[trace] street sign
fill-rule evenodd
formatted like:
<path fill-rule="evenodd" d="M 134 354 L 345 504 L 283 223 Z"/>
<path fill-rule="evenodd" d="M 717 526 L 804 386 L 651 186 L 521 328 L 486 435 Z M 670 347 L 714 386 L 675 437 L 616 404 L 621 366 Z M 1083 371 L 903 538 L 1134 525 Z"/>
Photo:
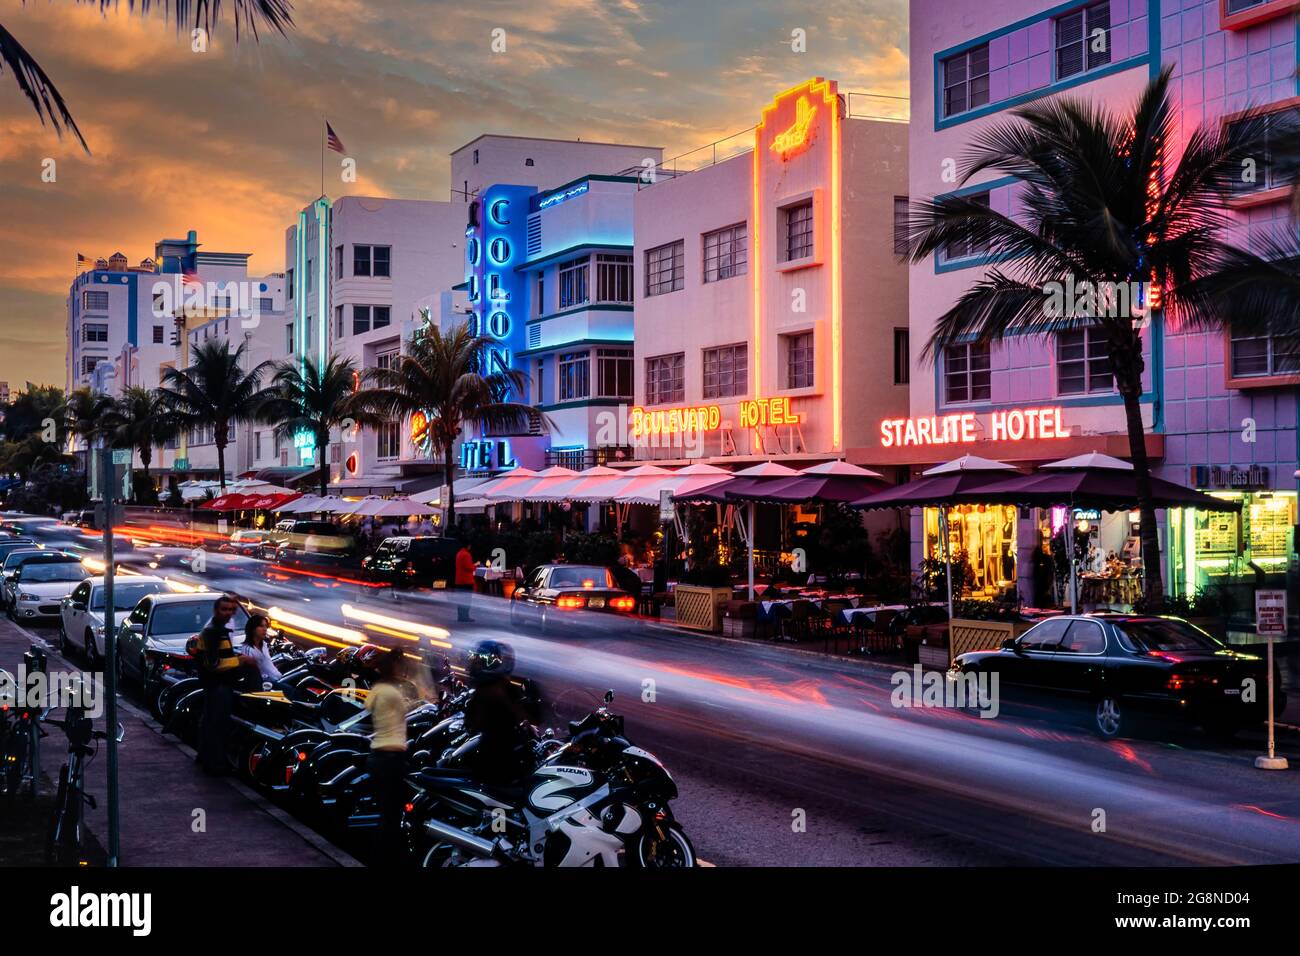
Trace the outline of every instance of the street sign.
<path fill-rule="evenodd" d="M 121 465 L 129 467 L 132 463 L 133 451 L 130 449 L 114 449 L 112 455 L 112 460 L 114 465 Z"/>
<path fill-rule="evenodd" d="M 661 523 L 673 522 L 675 513 L 672 492 L 667 489 L 661 489 L 660 493 L 659 508 L 659 516 Z"/>
<path fill-rule="evenodd" d="M 1277 638 L 1285 638 L 1287 633 L 1287 595 L 1285 590 L 1258 590 L 1256 594 L 1256 632 L 1259 637 Z"/>

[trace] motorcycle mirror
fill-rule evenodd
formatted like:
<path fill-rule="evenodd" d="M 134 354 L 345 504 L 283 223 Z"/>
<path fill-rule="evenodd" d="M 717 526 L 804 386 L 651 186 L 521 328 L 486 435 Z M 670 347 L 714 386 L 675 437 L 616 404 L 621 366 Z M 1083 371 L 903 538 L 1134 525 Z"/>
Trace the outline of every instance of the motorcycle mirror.
<path fill-rule="evenodd" d="M 116 742 L 121 743 L 124 738 L 124 728 L 123 724 L 119 722 L 117 725 Z"/>
<path fill-rule="evenodd" d="M 614 698 L 614 693 L 612 689 L 607 689 L 604 695 L 603 701 L 607 705 L 613 702 Z"/>

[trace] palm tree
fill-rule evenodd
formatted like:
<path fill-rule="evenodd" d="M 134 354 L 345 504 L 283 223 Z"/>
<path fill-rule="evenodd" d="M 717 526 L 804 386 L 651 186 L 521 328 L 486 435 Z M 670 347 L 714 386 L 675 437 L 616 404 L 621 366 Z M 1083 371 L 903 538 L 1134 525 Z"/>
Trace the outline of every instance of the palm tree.
<path fill-rule="evenodd" d="M 113 447 L 133 450 L 139 454 L 144 474 L 143 487 L 135 489 L 135 500 L 139 504 L 142 488 L 153 492 L 150 471 L 153 449 L 162 446 L 179 434 L 180 428 L 174 416 L 160 403 L 159 394 L 154 390 L 138 387 L 130 387 L 115 401 L 106 416 L 106 432 Z"/>
<path fill-rule="evenodd" d="M 444 480 L 449 489 L 448 527 L 454 526 L 453 460 L 454 448 L 467 425 L 488 431 L 507 432 L 526 428 L 537 414 L 531 406 L 506 400 L 510 393 L 521 394 L 527 383 L 523 373 L 515 369 L 488 371 L 487 362 L 488 339 L 475 336 L 464 323 L 444 334 L 438 326 L 426 325 L 406 342 L 404 352 L 394 367 L 369 369 L 364 377 L 369 386 L 355 395 L 357 406 L 387 421 L 400 420 L 418 413 L 426 417 L 425 446 L 431 456 L 441 455 L 444 467 Z"/>
<path fill-rule="evenodd" d="M 225 491 L 225 449 L 230 444 L 232 427 L 257 420 L 259 410 L 268 397 L 262 386 L 262 378 L 272 366 L 271 362 L 264 362 L 247 371 L 242 366 L 247 346 L 243 342 L 233 353 L 227 341 L 214 340 L 198 346 L 192 354 L 190 367 L 182 370 L 171 368 L 165 370 L 158 395 L 162 407 L 171 414 L 178 428 L 191 429 L 212 426 L 217 450 L 220 487 Z"/>
<path fill-rule="evenodd" d="M 276 363 L 267 399 L 259 412 L 260 420 L 277 425 L 276 434 L 284 441 L 306 431 L 313 435 L 319 467 L 319 489 L 322 497 L 326 496 L 329 473 L 328 456 L 331 434 L 335 429 L 344 430 L 364 425 L 379 425 L 384 420 L 357 406 L 355 398 L 359 382 L 359 372 L 354 359 L 330 355 L 322 366 L 309 356 L 301 364 L 291 361 Z"/>
<path fill-rule="evenodd" d="M 112 399 L 101 393 L 92 392 L 87 386 L 70 392 L 61 407 L 63 422 L 68 432 L 77 437 L 82 439 L 88 448 L 102 435 L 106 414 L 112 407 Z"/>
<path fill-rule="evenodd" d="M 28 98 L 43 124 L 48 120 L 60 137 L 65 127 L 75 136 L 88 154 L 89 148 L 59 90 L 33 57 L 4 26 L 0 23 L 0 66 L 7 66 L 22 93 Z M 221 0 L 128 0 L 128 8 L 134 12 L 137 6 L 142 14 L 147 15 L 151 6 L 163 6 L 168 19 L 173 19 L 179 32 L 192 20 L 193 28 L 210 33 L 222 20 Z M 248 31 L 257 41 L 259 25 L 272 27 L 283 36 L 292 25 L 290 0 L 232 0 L 236 42 L 243 31 Z M 117 0 L 98 0 L 101 11 L 117 4 Z"/>
<path fill-rule="evenodd" d="M 908 230 L 910 260 L 919 263 L 953 242 L 986 248 L 995 263 L 938 319 L 923 356 L 931 361 L 949 344 L 972 341 L 984 344 L 1021 334 L 1047 338 L 1061 331 L 1089 327 L 1105 336 L 1114 383 L 1122 399 L 1139 498 L 1147 601 L 1158 607 L 1163 599 L 1160 557 L 1141 407 L 1143 360 L 1140 315 L 1120 308 L 1054 310 L 1049 294 L 1072 283 L 1113 283 L 1125 290 L 1150 281 L 1160 291 L 1164 309 L 1183 327 L 1201 330 L 1233 329 L 1251 334 L 1295 334 L 1300 307 L 1294 242 L 1265 242 L 1262 256 L 1229 244 L 1227 229 L 1233 222 L 1231 201 L 1246 167 L 1267 157 L 1266 136 L 1279 134 L 1276 114 L 1271 134 L 1257 112 L 1225 128 L 1211 122 L 1191 131 L 1176 162 L 1165 154 L 1176 120 L 1168 93 L 1170 69 L 1166 68 L 1143 92 L 1130 112 L 1118 115 L 1079 99 L 1059 98 L 1015 109 L 1008 120 L 977 131 L 964 159 L 960 184 L 993 170 L 1024 183 L 1019 219 L 1004 215 L 966 193 L 913 203 Z"/>

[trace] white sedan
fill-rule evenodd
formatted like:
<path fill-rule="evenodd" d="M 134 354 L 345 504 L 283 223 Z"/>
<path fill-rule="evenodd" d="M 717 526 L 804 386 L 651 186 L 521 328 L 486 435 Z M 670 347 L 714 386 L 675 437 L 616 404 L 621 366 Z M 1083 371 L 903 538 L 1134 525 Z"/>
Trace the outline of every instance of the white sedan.
<path fill-rule="evenodd" d="M 17 568 L 7 584 L 9 591 L 9 616 L 16 621 L 31 621 L 59 616 L 62 601 L 87 575 L 86 569 L 75 556 L 43 555 L 24 562 Z"/>
<path fill-rule="evenodd" d="M 77 649 L 83 653 L 88 666 L 96 667 L 102 663 L 102 650 L 104 645 L 106 597 L 103 576 L 95 576 L 81 583 L 62 603 L 60 611 L 59 645 L 65 655 Z M 114 584 L 115 623 L 120 623 L 145 596 L 167 591 L 166 583 L 159 576 L 116 576 Z"/>
<path fill-rule="evenodd" d="M 220 595 L 214 592 L 188 593 L 167 592 L 144 596 L 121 624 L 118 631 L 118 664 L 124 677 L 130 677 L 148 689 L 156 680 L 155 667 L 170 655 L 184 655 L 187 640 L 200 631 L 211 617 L 215 602 Z M 239 606 L 229 625 L 233 646 L 242 645 L 248 616 L 243 606 Z"/>

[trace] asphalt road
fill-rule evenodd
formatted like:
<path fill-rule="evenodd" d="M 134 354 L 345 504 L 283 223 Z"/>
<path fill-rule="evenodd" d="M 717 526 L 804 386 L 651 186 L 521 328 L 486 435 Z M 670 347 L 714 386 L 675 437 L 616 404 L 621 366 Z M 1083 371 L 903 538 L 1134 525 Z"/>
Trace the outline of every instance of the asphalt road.
<path fill-rule="evenodd" d="M 1300 861 L 1300 791 L 1294 771 L 1273 773 L 1253 769 L 1263 738 L 1249 735 L 1223 746 L 1194 731 L 1156 727 L 1141 736 L 1106 743 L 1089 734 L 1081 716 L 1044 703 L 1004 704 L 994 720 L 944 708 L 895 708 L 890 701 L 892 666 L 825 658 L 786 647 L 729 641 L 687 633 L 655 622 L 579 614 L 561 631 L 516 630 L 509 622 L 508 602 L 475 596 L 472 624 L 457 624 L 455 608 L 441 593 L 376 590 L 325 578 L 273 573 L 261 562 L 208 553 L 202 575 L 177 566 L 183 549 L 153 548 L 124 555 L 125 562 L 146 572 L 151 561 L 175 579 L 240 592 L 258 602 L 331 624 L 359 627 L 342 613 L 345 603 L 405 620 L 447 627 L 458 651 L 489 635 L 513 644 L 520 673 L 536 680 L 566 714 L 610 688 L 633 741 L 661 756 L 682 791 L 674 809 L 703 858 L 720 865 L 1093 865 L 1253 864 Z M 40 541 L 98 555 L 99 538 L 44 520 L 24 526 Z M 1298 751 L 1296 738 L 1282 736 L 1282 753 Z"/>

